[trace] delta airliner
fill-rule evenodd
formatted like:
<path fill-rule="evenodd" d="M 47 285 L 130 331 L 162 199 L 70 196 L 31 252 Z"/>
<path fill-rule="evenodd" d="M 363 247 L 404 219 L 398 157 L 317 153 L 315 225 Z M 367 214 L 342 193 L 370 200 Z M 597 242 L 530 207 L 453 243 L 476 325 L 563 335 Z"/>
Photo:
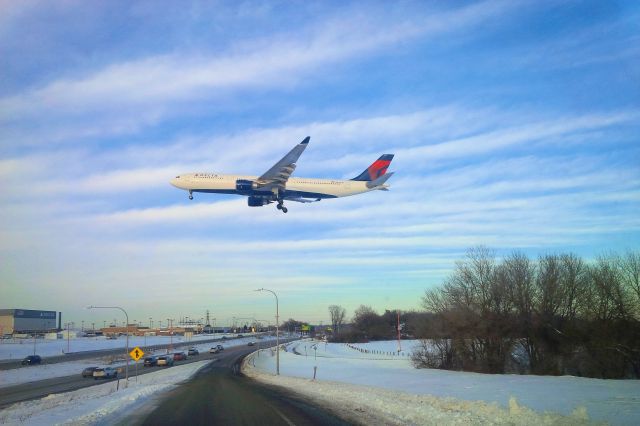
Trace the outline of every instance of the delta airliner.
<path fill-rule="evenodd" d="M 169 182 L 174 186 L 189 192 L 189 199 L 193 199 L 193 193 L 209 193 L 232 194 L 248 196 L 248 205 L 252 207 L 263 206 L 275 202 L 278 209 L 285 213 L 289 210 L 283 205 L 285 200 L 305 203 L 319 201 L 326 198 L 336 198 L 354 195 L 376 190 L 388 190 L 389 186 L 385 182 L 392 176 L 394 172 L 386 173 L 394 154 L 384 154 L 359 175 L 351 180 L 307 178 L 295 178 L 291 176 L 296 167 L 296 162 L 309 143 L 310 137 L 306 137 L 302 142 L 297 145 L 286 155 L 265 173 L 259 176 L 230 175 L 214 173 L 190 173 L 177 176 Z"/>

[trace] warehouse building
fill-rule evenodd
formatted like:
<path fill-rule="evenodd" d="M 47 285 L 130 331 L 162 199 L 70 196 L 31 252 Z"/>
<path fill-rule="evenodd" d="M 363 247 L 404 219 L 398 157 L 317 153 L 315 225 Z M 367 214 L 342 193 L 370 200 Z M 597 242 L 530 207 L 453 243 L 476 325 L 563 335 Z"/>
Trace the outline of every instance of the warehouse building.
<path fill-rule="evenodd" d="M 53 311 L 18 309 L 0 309 L 0 334 L 4 335 L 18 333 L 43 333 L 58 329 L 56 321 L 57 317 L 57 312 Z"/>

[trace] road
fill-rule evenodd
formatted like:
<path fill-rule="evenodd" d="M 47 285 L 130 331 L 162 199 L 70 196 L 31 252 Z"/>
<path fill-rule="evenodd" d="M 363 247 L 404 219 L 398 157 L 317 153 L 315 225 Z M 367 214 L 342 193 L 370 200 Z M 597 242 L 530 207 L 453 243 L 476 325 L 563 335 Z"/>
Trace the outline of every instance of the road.
<path fill-rule="evenodd" d="M 150 413 L 128 418 L 123 424 L 129 424 L 149 426 L 162 425 L 306 425 L 344 425 L 348 423 L 332 414 L 280 389 L 262 385 L 242 375 L 239 370 L 243 357 L 255 349 L 242 347 L 234 351 L 229 351 L 218 358 L 218 362 L 212 363 L 198 373 L 193 379 L 177 388 L 159 401 Z"/>

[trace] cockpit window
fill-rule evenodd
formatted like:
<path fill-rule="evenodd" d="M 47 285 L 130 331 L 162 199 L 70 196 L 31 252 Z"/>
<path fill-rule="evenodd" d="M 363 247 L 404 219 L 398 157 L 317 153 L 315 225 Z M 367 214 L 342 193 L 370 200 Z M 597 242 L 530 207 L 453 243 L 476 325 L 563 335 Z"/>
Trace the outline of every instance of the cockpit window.
<path fill-rule="evenodd" d="M 176 178 L 180 178 L 179 174 L 177 177 L 176 175 Z"/>

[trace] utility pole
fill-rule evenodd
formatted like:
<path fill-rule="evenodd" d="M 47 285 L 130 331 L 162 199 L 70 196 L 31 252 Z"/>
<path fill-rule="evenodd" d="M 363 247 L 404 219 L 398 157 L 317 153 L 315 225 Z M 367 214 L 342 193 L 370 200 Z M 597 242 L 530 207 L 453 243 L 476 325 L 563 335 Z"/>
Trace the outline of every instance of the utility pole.
<path fill-rule="evenodd" d="M 70 351 L 70 331 L 69 329 L 70 323 L 66 323 L 67 333 L 67 344 L 68 342 L 67 353 L 71 352 Z"/>
<path fill-rule="evenodd" d="M 401 346 L 401 336 L 400 317 L 400 312 L 398 309 L 397 314 L 397 328 L 398 348 L 398 354 L 402 351 Z"/>
<path fill-rule="evenodd" d="M 170 339 L 170 350 L 172 353 L 173 349 L 172 343 L 173 333 L 173 319 L 167 319 L 167 323 L 169 327 Z"/>

